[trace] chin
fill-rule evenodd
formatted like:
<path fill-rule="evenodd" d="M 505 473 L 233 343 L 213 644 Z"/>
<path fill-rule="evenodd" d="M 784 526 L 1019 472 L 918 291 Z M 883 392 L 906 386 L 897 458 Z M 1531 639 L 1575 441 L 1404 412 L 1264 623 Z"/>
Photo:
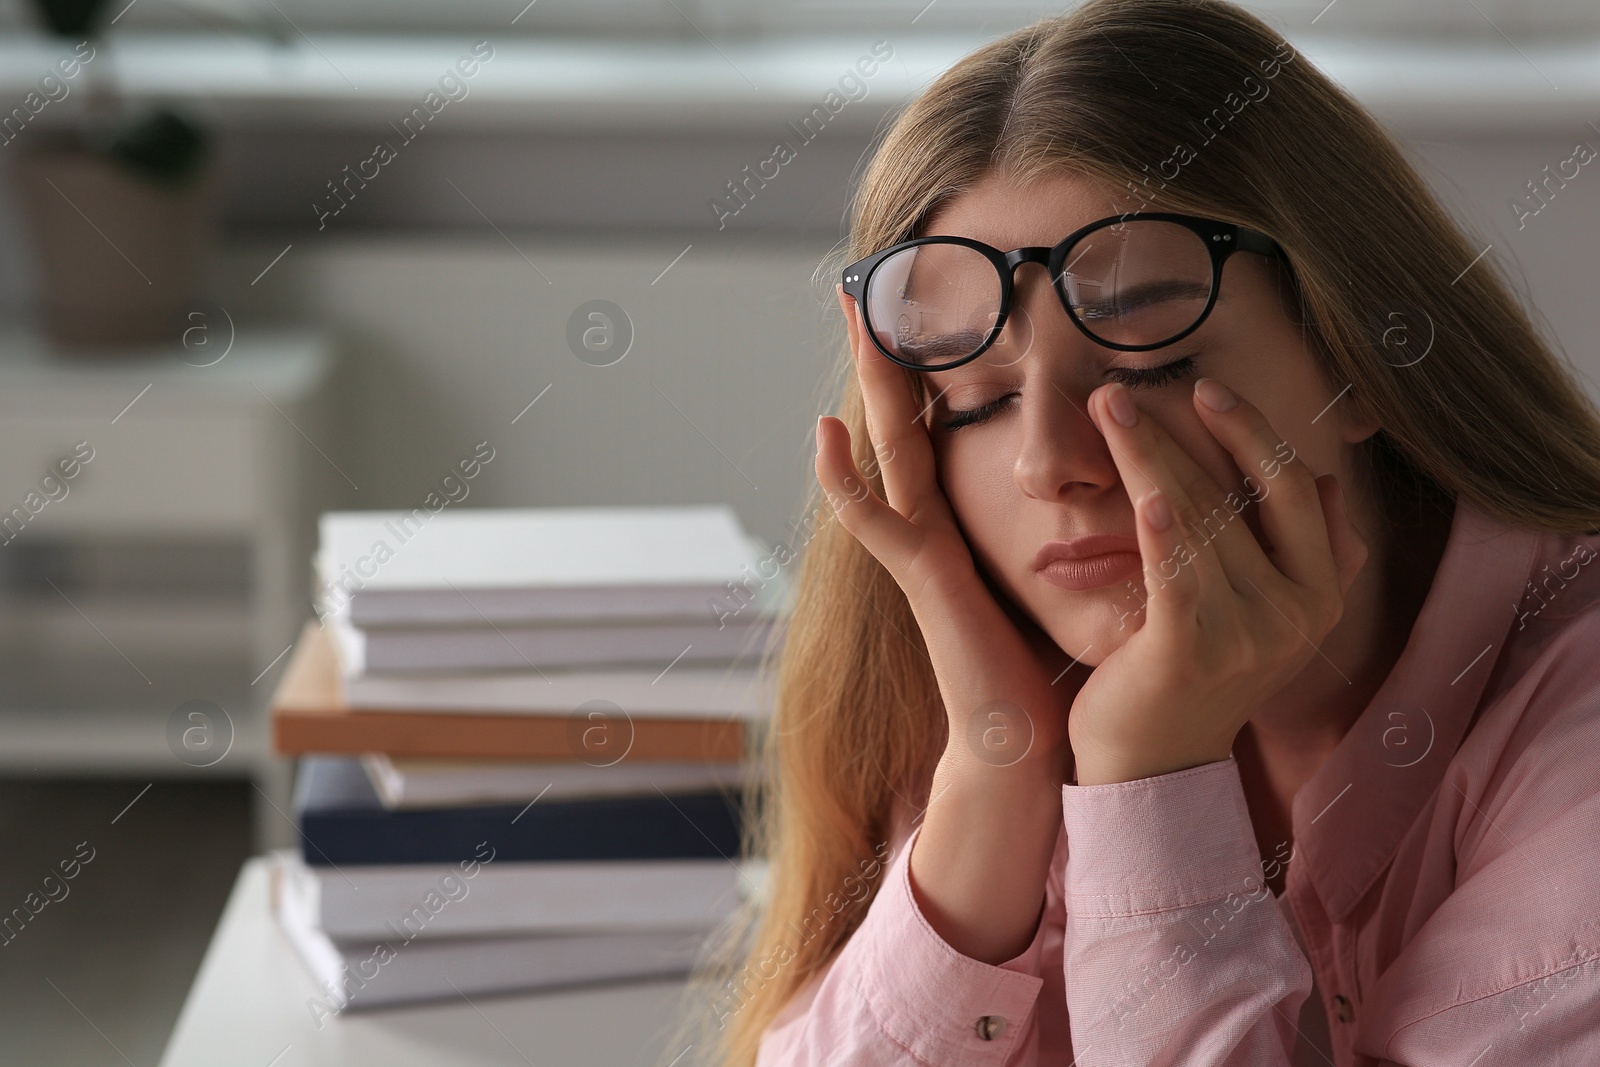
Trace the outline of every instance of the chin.
<path fill-rule="evenodd" d="M 1135 582 L 1133 591 L 1122 585 L 1068 594 L 1076 603 L 1070 603 L 1056 597 L 1036 606 L 1032 612 L 1041 629 L 1065 652 L 1090 668 L 1096 666 L 1124 644 L 1143 624 L 1145 612 L 1142 606 L 1145 596 L 1142 584 Z"/>

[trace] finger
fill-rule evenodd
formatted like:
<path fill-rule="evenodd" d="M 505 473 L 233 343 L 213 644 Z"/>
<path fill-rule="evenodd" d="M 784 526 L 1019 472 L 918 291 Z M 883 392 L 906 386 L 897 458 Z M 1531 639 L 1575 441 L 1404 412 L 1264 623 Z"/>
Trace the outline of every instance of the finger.
<path fill-rule="evenodd" d="M 857 303 L 839 287 L 838 296 L 846 317 L 847 330 L 867 416 L 867 426 L 888 503 L 902 515 L 914 516 L 934 502 L 928 488 L 936 484 L 936 459 L 907 375 L 911 372 L 895 364 L 878 351 L 868 336 Z"/>
<path fill-rule="evenodd" d="M 1140 418 L 1141 425 L 1147 424 L 1148 445 L 1160 459 L 1152 468 L 1164 466 L 1169 475 L 1175 511 L 1190 548 L 1216 557 L 1217 573 L 1237 592 L 1244 594 L 1253 582 L 1257 588 L 1286 582 L 1246 523 L 1238 520 L 1250 499 L 1235 490 L 1225 490 L 1156 419 Z M 1201 563 L 1203 574 L 1209 565 Z"/>
<path fill-rule="evenodd" d="M 878 496 L 856 466 L 852 453 L 850 430 L 841 419 L 824 415 L 818 420 L 816 470 L 819 482 L 841 524 L 899 581 L 905 562 L 914 556 L 920 536 L 914 525 Z"/>
<path fill-rule="evenodd" d="M 864 357 L 862 347 L 865 340 L 862 320 L 856 300 L 844 293 L 842 284 L 836 287 L 837 298 L 845 318 L 847 336 L 853 363 L 860 381 L 869 439 L 875 442 L 880 439 L 877 432 L 878 412 L 878 400 L 876 391 L 870 388 L 863 370 Z"/>
<path fill-rule="evenodd" d="M 1182 553 L 1184 570 L 1191 571 L 1200 589 L 1231 588 L 1227 572 L 1207 536 L 1202 514 L 1191 494 L 1191 486 L 1200 487 L 1191 475 L 1203 474 L 1148 414 L 1139 412 L 1130 392 L 1124 385 L 1114 384 L 1097 389 L 1089 398 L 1088 409 L 1107 441 L 1130 500 L 1140 501 L 1152 490 L 1161 490 L 1173 518 L 1170 530 L 1162 532 L 1163 553 L 1158 557 L 1143 556 L 1147 571 L 1159 565 L 1176 579 L 1171 560 L 1180 541 L 1190 549 Z M 1134 415 L 1134 426 L 1125 426 L 1115 415 L 1116 406 L 1125 400 Z M 1187 483 L 1176 475 L 1174 465 L 1186 464 L 1191 476 Z"/>
<path fill-rule="evenodd" d="M 1275 431 L 1259 408 L 1212 379 L 1197 380 L 1193 404 L 1208 428 L 1246 474 L 1253 474 L 1265 491 L 1259 499 L 1263 532 L 1274 546 L 1271 559 L 1275 569 L 1301 588 L 1329 592 L 1338 586 L 1339 576 L 1316 477 L 1293 447 Z M 1226 402 L 1231 397 L 1233 405 L 1219 412 L 1208 405 L 1207 396 Z"/>
<path fill-rule="evenodd" d="M 1135 501 L 1136 532 L 1145 569 L 1146 625 L 1158 633 L 1188 632 L 1178 627 L 1192 627 L 1198 612 L 1202 582 L 1194 551 L 1185 538 L 1169 498 L 1163 490 L 1156 488 L 1141 495 Z"/>

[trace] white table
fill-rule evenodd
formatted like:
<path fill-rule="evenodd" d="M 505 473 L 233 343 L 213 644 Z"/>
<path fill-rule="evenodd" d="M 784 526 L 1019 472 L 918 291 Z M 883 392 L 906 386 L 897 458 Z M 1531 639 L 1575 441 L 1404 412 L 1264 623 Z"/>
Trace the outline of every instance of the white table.
<path fill-rule="evenodd" d="M 681 1002 L 681 980 L 624 983 L 573 990 L 349 1012 L 318 1024 L 306 1002 L 320 991 L 273 920 L 269 909 L 266 861 L 258 856 L 245 862 L 160 1063 L 164 1067 L 336 1067 L 380 1064 L 386 1067 L 478 1067 L 534 1064 L 538 1067 L 647 1067 L 657 1062 Z M 692 1050 L 677 1067 L 700 1062 Z"/>

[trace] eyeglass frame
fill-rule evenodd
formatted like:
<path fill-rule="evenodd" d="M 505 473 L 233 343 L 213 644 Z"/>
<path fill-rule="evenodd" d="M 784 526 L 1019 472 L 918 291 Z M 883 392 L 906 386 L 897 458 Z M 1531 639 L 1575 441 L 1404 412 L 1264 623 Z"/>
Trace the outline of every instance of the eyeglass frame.
<path fill-rule="evenodd" d="M 952 235 L 932 235 L 897 243 L 850 264 L 842 272 L 841 282 L 844 292 L 856 300 L 874 347 L 893 362 L 909 369 L 927 372 L 951 370 L 980 357 L 998 338 L 1011 312 L 1015 270 L 1025 262 L 1044 265 L 1065 312 L 1076 327 L 1095 344 L 1121 351 L 1147 351 L 1166 347 L 1188 336 L 1205 322 L 1218 299 L 1224 262 L 1235 251 L 1247 251 L 1287 259 L 1279 245 L 1270 236 L 1243 225 L 1183 214 L 1159 212 L 1129 212 L 1100 219 L 1079 228 L 1053 246 L 1025 246 L 1005 252 L 974 239 Z M 1146 220 L 1176 223 L 1199 235 L 1210 255 L 1212 271 L 1210 292 L 1205 306 L 1190 327 L 1156 344 L 1130 345 L 1105 340 L 1092 333 L 1072 308 L 1062 283 L 1067 256 L 1078 242 L 1090 233 L 1132 220 Z M 978 251 L 994 265 L 1001 284 L 999 311 L 987 337 L 975 351 L 957 361 L 932 367 L 907 362 L 886 349 L 873 329 L 865 294 L 873 272 L 888 258 L 909 248 L 935 243 L 960 245 Z"/>

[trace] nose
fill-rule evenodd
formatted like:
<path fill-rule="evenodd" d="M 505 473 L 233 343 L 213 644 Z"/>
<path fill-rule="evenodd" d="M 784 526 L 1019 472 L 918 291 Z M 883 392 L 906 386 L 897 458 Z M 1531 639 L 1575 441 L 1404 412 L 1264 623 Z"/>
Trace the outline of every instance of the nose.
<path fill-rule="evenodd" d="M 1060 374 L 1042 374 L 1036 386 L 1025 388 L 1020 403 L 1021 437 L 1013 475 L 1020 490 L 1028 496 L 1050 503 L 1066 503 L 1073 491 L 1104 491 L 1120 485 L 1120 475 L 1105 438 L 1088 416 L 1088 398 L 1093 389 L 1065 380 Z"/>
<path fill-rule="evenodd" d="M 1021 438 L 1014 466 L 1015 481 L 1024 494 L 1051 503 L 1065 502 L 1071 489 L 1106 490 L 1120 485 L 1120 475 L 1105 438 L 1088 415 L 1089 396 L 1103 383 L 1086 376 L 1081 369 L 1098 365 L 1102 353 L 1068 321 L 1043 267 L 1026 264 L 1018 271 L 1013 311 L 1022 311 L 1031 335 L 1017 340 L 1029 350 L 1029 357 L 1020 362 L 1029 369 L 1020 404 Z"/>

